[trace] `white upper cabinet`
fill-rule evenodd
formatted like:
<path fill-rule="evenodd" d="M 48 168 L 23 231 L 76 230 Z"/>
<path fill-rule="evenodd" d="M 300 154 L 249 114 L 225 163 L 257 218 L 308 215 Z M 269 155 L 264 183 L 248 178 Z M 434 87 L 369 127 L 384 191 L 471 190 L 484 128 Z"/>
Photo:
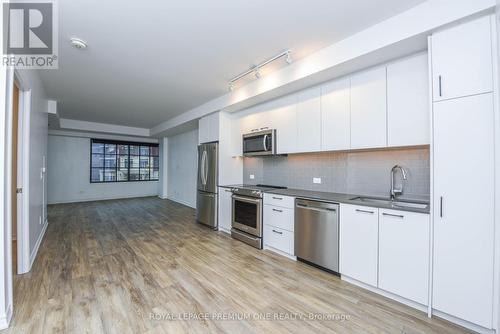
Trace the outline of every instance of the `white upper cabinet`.
<path fill-rule="evenodd" d="M 351 148 L 355 149 L 387 147 L 386 106 L 386 67 L 384 66 L 357 73 L 351 77 Z"/>
<path fill-rule="evenodd" d="M 203 117 L 199 119 L 199 144 L 204 143 L 218 141 L 219 139 L 219 112 Z"/>
<path fill-rule="evenodd" d="M 297 152 L 297 124 L 296 101 L 296 95 L 290 95 L 283 98 L 281 98 L 271 111 L 266 116 L 266 118 L 270 119 L 272 124 L 272 128 L 276 129 L 276 146 L 278 154 L 285 154 Z"/>
<path fill-rule="evenodd" d="M 434 189 L 434 257 L 433 280 L 433 308 L 487 328 L 492 327 L 494 242 L 495 227 L 494 220 L 495 205 L 494 186 L 495 175 L 494 106 L 494 96 L 490 93 L 438 102 L 434 103 L 433 117 L 434 125 L 433 155 Z"/>
<path fill-rule="evenodd" d="M 378 278 L 379 288 L 424 305 L 428 305 L 429 255 L 429 245 L 430 223 L 428 214 L 415 213 L 384 209 L 379 209 L 379 274 Z"/>
<path fill-rule="evenodd" d="M 431 39 L 432 57 L 433 100 L 436 101 L 488 92 L 492 92 L 493 86 L 492 51 L 491 29 L 490 16 L 486 16 L 433 34 Z"/>
<path fill-rule="evenodd" d="M 321 88 L 321 133 L 322 137 L 321 144 L 322 151 L 339 150 L 348 150 L 350 147 L 350 85 L 350 78 L 347 77 L 324 84 Z"/>
<path fill-rule="evenodd" d="M 406 146 L 425 145 L 430 144 L 430 121 L 429 100 L 428 55 L 425 53 L 414 56 L 392 63 L 387 66 L 387 105 L 388 147 Z"/>
<path fill-rule="evenodd" d="M 340 273 L 349 277 L 370 285 L 376 287 L 378 279 L 378 208 L 359 206 L 341 204 L 340 211 Z"/>
<path fill-rule="evenodd" d="M 297 118 L 297 152 L 313 152 L 322 150 L 321 149 L 321 90 L 319 86 L 308 89 L 302 91 L 297 94 L 297 104 L 296 108 Z"/>

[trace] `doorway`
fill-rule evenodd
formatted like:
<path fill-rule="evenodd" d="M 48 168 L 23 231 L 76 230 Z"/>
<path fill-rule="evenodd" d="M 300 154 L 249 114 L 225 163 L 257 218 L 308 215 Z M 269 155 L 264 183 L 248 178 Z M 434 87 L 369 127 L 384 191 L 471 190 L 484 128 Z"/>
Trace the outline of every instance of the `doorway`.
<path fill-rule="evenodd" d="M 17 203 L 18 185 L 18 149 L 19 119 L 19 88 L 15 83 L 13 89 L 12 109 L 13 113 L 12 118 L 12 162 L 11 171 L 12 175 L 11 190 L 12 202 L 11 200 L 12 209 L 11 207 L 12 217 L 12 269 L 13 275 L 16 275 L 18 271 L 17 236 L 17 231 L 18 217 L 17 213 L 18 207 Z"/>

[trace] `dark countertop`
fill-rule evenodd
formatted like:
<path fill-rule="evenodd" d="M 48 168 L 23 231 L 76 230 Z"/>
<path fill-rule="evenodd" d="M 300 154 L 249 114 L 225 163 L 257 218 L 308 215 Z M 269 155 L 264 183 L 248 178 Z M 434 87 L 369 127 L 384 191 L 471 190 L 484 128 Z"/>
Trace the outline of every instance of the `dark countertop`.
<path fill-rule="evenodd" d="M 364 201 L 351 199 L 360 196 L 366 196 L 366 195 L 324 192 L 305 190 L 287 188 L 289 189 L 276 189 L 263 192 L 267 193 L 278 194 L 280 195 L 325 201 L 339 203 L 373 207 L 419 213 L 429 214 L 430 210 L 430 206 L 428 205 L 425 209 L 394 206 L 389 203 L 366 202 Z M 398 201 L 430 204 L 424 200 L 416 200 L 404 198 L 400 198 Z M 219 187 L 231 188 L 242 185 L 227 185 Z"/>

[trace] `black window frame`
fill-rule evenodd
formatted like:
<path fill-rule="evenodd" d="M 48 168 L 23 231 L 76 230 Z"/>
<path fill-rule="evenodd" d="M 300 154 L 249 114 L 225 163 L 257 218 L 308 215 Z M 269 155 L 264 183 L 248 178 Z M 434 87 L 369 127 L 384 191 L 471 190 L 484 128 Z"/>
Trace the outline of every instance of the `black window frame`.
<path fill-rule="evenodd" d="M 159 144 L 155 143 L 125 141 L 91 138 L 90 143 L 90 172 L 89 179 L 90 183 L 98 183 L 137 182 L 159 181 L 159 169 L 160 165 L 159 158 Z M 115 180 L 110 180 L 94 181 L 92 178 L 92 170 L 102 170 L 105 174 L 107 169 L 112 171 L 114 167 L 106 167 L 106 155 L 115 155 L 115 164 L 114 168 L 115 174 Z M 131 146 L 139 146 L 139 154 L 132 154 L 132 156 L 139 158 L 139 166 L 131 169 L 137 169 L 139 172 L 139 179 L 136 180 L 130 179 L 131 159 Z M 127 156 L 127 180 L 118 180 L 118 170 L 123 169 L 119 167 L 119 156 Z M 148 168 L 141 167 L 141 157 L 147 157 L 141 154 L 141 146 L 149 146 L 149 151 L 148 158 L 149 164 Z M 102 167 L 93 167 L 93 155 L 102 155 L 103 158 Z M 94 144 L 103 144 L 103 153 L 94 153 L 92 149 Z M 114 154 L 106 154 L 106 144 L 116 145 Z M 127 154 L 119 154 L 118 145 L 124 145 L 128 146 Z M 145 170 L 149 170 L 148 179 L 141 179 L 141 170 Z M 151 158 L 158 158 L 158 166 L 156 167 L 151 163 L 153 159 Z M 152 148 L 158 148 L 157 155 L 152 155 Z M 158 170 L 158 178 L 152 178 L 153 172 Z"/>

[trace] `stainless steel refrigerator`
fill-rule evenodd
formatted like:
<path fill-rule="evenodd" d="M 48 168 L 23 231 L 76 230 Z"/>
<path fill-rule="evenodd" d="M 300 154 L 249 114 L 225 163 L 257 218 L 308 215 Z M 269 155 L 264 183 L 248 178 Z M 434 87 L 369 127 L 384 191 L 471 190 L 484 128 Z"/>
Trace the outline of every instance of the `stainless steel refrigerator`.
<path fill-rule="evenodd" d="M 217 193 L 218 179 L 218 143 L 207 143 L 198 146 L 198 170 L 197 193 L 197 206 L 196 217 L 197 221 L 214 229 L 218 228 L 217 210 L 218 206 L 218 197 Z"/>

